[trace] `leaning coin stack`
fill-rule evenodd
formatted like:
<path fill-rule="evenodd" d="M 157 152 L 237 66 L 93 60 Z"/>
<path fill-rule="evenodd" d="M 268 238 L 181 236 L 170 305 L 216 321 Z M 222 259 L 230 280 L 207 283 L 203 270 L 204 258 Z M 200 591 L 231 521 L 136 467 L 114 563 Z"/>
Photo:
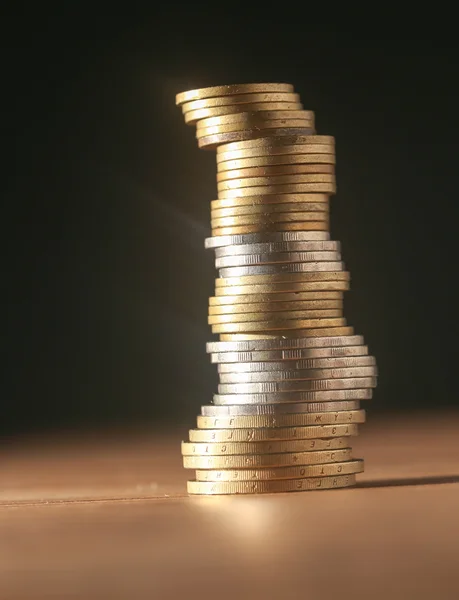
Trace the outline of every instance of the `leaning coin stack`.
<path fill-rule="evenodd" d="M 247 84 L 205 88 L 177 94 L 176 103 L 181 106 L 187 124 L 195 125 L 199 148 L 216 149 L 218 199 L 211 201 L 212 236 L 206 240 L 206 247 L 215 250 L 217 272 L 215 296 L 209 299 L 209 324 L 219 339 L 206 345 L 212 362 L 218 365 L 219 387 L 211 405 L 203 406 L 196 426 L 182 446 L 185 467 L 196 469 L 196 479 L 187 483 L 190 494 L 243 494 L 339 488 L 354 485 L 356 474 L 363 471 L 363 461 L 353 457 L 350 441 L 366 418 L 359 401 L 369 399 L 376 384 L 377 368 L 361 335 L 356 335 L 343 316 L 343 293 L 348 290 L 350 277 L 341 259 L 340 243 L 329 239 L 329 199 L 336 191 L 334 137 L 316 135 L 313 112 L 304 110 L 291 84 Z"/>

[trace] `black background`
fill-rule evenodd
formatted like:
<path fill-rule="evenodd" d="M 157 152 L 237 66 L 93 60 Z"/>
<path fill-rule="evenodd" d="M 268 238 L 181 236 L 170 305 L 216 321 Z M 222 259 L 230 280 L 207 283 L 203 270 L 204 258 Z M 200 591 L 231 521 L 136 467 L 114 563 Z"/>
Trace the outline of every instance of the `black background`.
<path fill-rule="evenodd" d="M 318 133 L 336 136 L 338 192 L 332 203 L 332 237 L 342 242 L 344 260 L 352 275 L 352 291 L 346 295 L 346 318 L 363 335 L 378 363 L 381 378 L 369 411 L 457 406 L 457 212 L 458 130 L 457 49 L 421 35 L 360 35 L 345 28 L 321 28 L 266 12 L 252 18 L 229 14 L 216 20 L 178 5 L 153 19 L 69 14 L 64 16 L 28 15 L 3 20 L 2 86 L 3 194 L 3 324 L 1 337 L 4 344 L 1 429 L 10 432 L 139 421 L 189 423 L 201 404 L 210 403 L 217 376 L 205 353 L 205 342 L 212 338 L 207 323 L 207 297 L 213 293 L 213 255 L 202 246 L 209 231 L 209 201 L 216 197 L 214 152 L 198 151 L 193 129 L 185 125 L 174 94 L 190 88 L 231 83 L 278 81 L 293 83 L 306 109 L 315 110 Z"/>

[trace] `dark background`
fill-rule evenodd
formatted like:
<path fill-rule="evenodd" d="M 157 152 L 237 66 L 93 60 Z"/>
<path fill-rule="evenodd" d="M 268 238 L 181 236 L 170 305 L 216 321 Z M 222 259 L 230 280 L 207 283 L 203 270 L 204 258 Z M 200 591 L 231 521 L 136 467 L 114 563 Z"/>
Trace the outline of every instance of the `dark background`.
<path fill-rule="evenodd" d="M 352 291 L 346 295 L 346 318 L 363 335 L 378 363 L 381 378 L 373 400 L 365 406 L 372 412 L 457 406 L 457 211 L 458 131 L 457 48 L 422 35 L 362 35 L 347 28 L 320 28 L 265 13 L 252 18 L 226 15 L 217 21 L 190 7 L 187 15 L 176 5 L 154 19 L 68 14 L 64 16 L 29 15 L 3 19 L 2 85 L 3 199 L 3 367 L 0 429 L 12 434 L 30 430 L 136 422 L 192 423 L 199 406 L 210 402 L 216 387 L 216 372 L 205 352 L 205 342 L 212 338 L 207 323 L 207 297 L 213 293 L 213 254 L 202 247 L 209 232 L 209 201 L 216 197 L 214 152 L 198 151 L 193 128 L 186 126 L 173 98 L 177 92 L 191 88 L 229 83 L 280 81 L 293 83 L 306 109 L 315 110 L 318 133 L 336 136 L 338 191 L 332 207 L 332 237 L 342 241 L 344 259 L 352 275 Z"/>

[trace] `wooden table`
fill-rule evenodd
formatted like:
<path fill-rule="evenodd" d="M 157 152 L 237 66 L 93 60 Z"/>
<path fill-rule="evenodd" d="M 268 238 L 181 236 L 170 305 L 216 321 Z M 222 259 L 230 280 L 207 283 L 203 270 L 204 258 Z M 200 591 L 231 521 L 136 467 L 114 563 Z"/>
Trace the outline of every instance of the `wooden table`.
<path fill-rule="evenodd" d="M 427 415 L 369 419 L 355 442 L 355 455 L 366 458 L 366 470 L 355 489 L 243 497 L 187 498 L 184 482 L 193 474 L 181 468 L 180 443 L 187 431 L 97 433 L 53 438 L 5 441 L 0 469 L 0 600 L 69 598 L 122 600 L 213 599 L 289 599 L 441 600 L 459 600 L 459 415 L 446 414 L 434 420 Z"/>

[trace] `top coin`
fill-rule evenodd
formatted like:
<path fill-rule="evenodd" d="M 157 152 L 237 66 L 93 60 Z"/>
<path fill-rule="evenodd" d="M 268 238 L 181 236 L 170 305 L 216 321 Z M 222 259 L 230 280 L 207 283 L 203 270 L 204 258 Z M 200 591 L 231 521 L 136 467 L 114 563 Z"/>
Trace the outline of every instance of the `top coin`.
<path fill-rule="evenodd" d="M 293 93 L 294 89 L 291 84 L 279 83 L 253 83 L 251 84 L 237 84 L 220 86 L 216 86 L 191 90 L 180 93 L 176 95 L 176 105 L 180 105 L 186 102 L 220 96 L 235 95 L 253 93 Z"/>

